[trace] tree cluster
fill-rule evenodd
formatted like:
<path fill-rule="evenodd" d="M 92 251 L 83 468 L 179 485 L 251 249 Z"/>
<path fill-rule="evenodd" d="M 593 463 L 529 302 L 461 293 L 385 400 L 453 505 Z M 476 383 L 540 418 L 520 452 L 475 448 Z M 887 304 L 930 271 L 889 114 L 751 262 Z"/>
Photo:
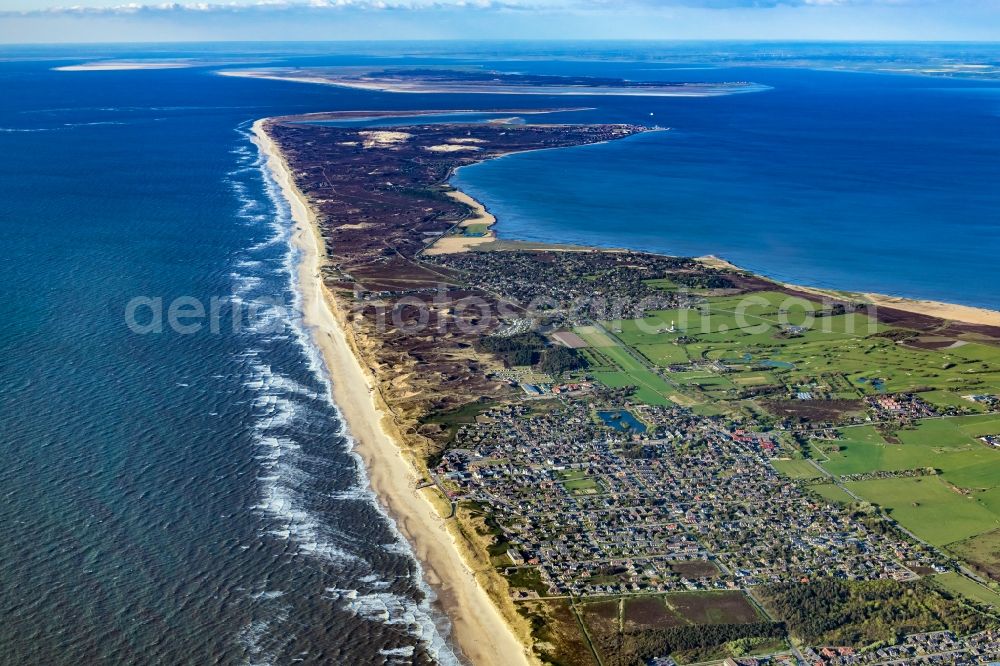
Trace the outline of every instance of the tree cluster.
<path fill-rule="evenodd" d="M 484 350 L 500 357 L 507 366 L 528 366 L 536 364 L 547 344 L 544 337 L 534 331 L 511 336 L 485 336 L 480 339 L 480 347 Z"/>
<path fill-rule="evenodd" d="M 732 642 L 754 638 L 783 638 L 786 634 L 785 626 L 781 623 L 761 622 L 738 624 L 685 625 L 665 628 L 628 630 L 620 634 L 602 636 L 599 646 L 608 666 L 629 666 L 643 664 L 652 659 L 682 652 L 708 654 L 713 650 Z"/>
<path fill-rule="evenodd" d="M 544 352 L 540 365 L 540 370 L 553 376 L 557 376 L 567 371 L 575 370 L 585 368 L 587 364 L 585 358 L 577 350 L 565 347 L 553 347 Z"/>
<path fill-rule="evenodd" d="M 847 581 L 835 579 L 821 579 L 806 583 L 782 583 L 756 588 L 767 608 L 774 616 L 786 622 L 790 632 L 807 644 L 834 644 L 860 647 L 876 644 L 893 644 L 906 634 L 947 629 L 960 635 L 984 629 L 995 624 L 993 619 L 959 600 L 943 595 L 924 581 L 902 582 L 891 580 L 861 581 Z"/>

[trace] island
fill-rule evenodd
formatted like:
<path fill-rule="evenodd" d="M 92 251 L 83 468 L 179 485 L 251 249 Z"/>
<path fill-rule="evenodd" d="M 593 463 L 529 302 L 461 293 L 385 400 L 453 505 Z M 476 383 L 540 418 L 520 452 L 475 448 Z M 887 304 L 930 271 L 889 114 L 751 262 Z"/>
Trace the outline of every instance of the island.
<path fill-rule="evenodd" d="M 635 81 L 611 77 L 571 76 L 513 73 L 477 68 L 411 67 L 371 68 L 355 67 L 285 67 L 261 69 L 235 69 L 218 71 L 220 75 L 320 84 L 374 91 L 402 93 L 500 94 L 535 95 L 600 95 L 674 97 L 708 97 L 762 91 L 770 87 L 748 81 L 700 82 Z"/>
<path fill-rule="evenodd" d="M 420 122 L 422 113 L 358 111 L 265 119 L 255 123 L 256 137 L 296 219 L 304 316 L 327 361 L 336 399 L 377 494 L 411 543 L 452 622 L 454 644 L 471 664 L 658 664 L 976 664 L 1000 651 L 1000 315 L 784 284 L 711 257 L 690 258 L 498 239 L 488 210 L 448 184 L 457 168 L 515 152 L 624 140 L 650 129 L 632 125 L 552 125 L 500 122 Z M 398 127 L 357 127 L 330 120 L 403 116 Z"/>

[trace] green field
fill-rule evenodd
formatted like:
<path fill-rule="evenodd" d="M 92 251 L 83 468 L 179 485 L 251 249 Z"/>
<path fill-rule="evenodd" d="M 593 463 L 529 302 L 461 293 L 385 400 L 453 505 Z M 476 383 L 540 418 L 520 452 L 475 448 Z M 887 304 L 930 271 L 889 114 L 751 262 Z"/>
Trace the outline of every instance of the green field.
<path fill-rule="evenodd" d="M 985 445 L 975 437 L 988 432 L 1000 432 L 1000 419 L 995 415 L 975 415 L 971 416 L 923 420 L 916 427 L 900 430 L 896 434 L 901 444 L 889 444 L 870 426 L 845 428 L 841 430 L 843 438 L 832 442 L 822 441 L 813 443 L 823 467 L 832 474 L 841 475 L 869 472 L 877 470 L 901 470 L 931 467 L 941 471 L 944 479 L 962 488 L 985 491 L 1000 487 L 1000 452 Z M 833 446 L 840 447 L 839 451 L 830 450 Z"/>
<path fill-rule="evenodd" d="M 681 364 L 689 362 L 689 358 L 684 346 L 672 343 L 660 343 L 656 344 L 648 344 L 636 345 L 634 348 L 653 364 L 664 367 L 674 364 Z"/>
<path fill-rule="evenodd" d="M 941 477 L 923 477 L 919 478 L 893 478 L 844 483 L 844 487 L 872 502 L 889 510 L 892 518 L 921 538 L 937 546 L 943 546 L 1000 527 L 1000 516 L 973 496 L 964 495 L 952 488 Z"/>
<path fill-rule="evenodd" d="M 924 391 L 919 395 L 922 399 L 938 408 L 948 408 L 953 407 L 974 412 L 982 412 L 987 409 L 984 405 L 968 400 L 954 392 L 943 390 Z"/>
<path fill-rule="evenodd" d="M 593 347 L 587 351 L 596 362 L 596 368 L 590 373 L 601 383 L 612 388 L 631 386 L 638 387 L 635 396 L 638 401 L 653 405 L 667 405 L 675 402 L 671 397 L 677 394 L 677 389 L 673 388 L 662 378 L 643 364 L 637 357 L 638 353 L 627 349 L 610 336 L 596 328 L 596 327 L 577 327 L 574 331 Z"/>
<path fill-rule="evenodd" d="M 596 371 L 591 373 L 597 381 L 611 388 L 620 388 L 628 386 L 638 386 L 637 390 L 634 395 L 635 399 L 646 404 L 663 406 L 671 404 L 671 400 L 665 395 L 647 386 L 641 384 L 639 380 L 631 374 L 619 371 Z"/>
<path fill-rule="evenodd" d="M 590 491 L 598 491 L 602 490 L 600 485 L 595 479 L 584 477 L 563 482 L 563 485 L 566 490 L 572 493 L 578 493 Z"/>
<path fill-rule="evenodd" d="M 658 279 L 644 280 L 644 283 L 651 287 L 667 291 L 672 291 L 677 289 L 677 284 L 666 278 L 660 278 Z"/>
<path fill-rule="evenodd" d="M 1000 529 L 973 536 L 963 541 L 950 544 L 947 549 L 972 565 L 977 571 L 1000 581 Z"/>
<path fill-rule="evenodd" d="M 810 479 L 825 478 L 825 475 L 807 460 L 796 459 L 790 460 L 772 460 L 771 463 L 778 471 L 787 476 L 794 479 Z"/>
<path fill-rule="evenodd" d="M 903 527 L 936 546 L 945 546 L 971 563 L 978 562 L 987 570 L 997 565 L 996 557 L 976 546 L 975 537 L 1000 527 L 1000 453 L 975 438 L 984 432 L 996 432 L 1000 425 L 996 415 L 974 415 L 958 417 L 926 419 L 913 426 L 893 433 L 899 443 L 890 444 L 871 426 L 841 428 L 842 438 L 834 441 L 814 440 L 811 447 L 825 470 L 836 475 L 932 468 L 941 472 L 938 476 L 879 479 L 844 483 L 845 487 L 866 500 L 884 507 Z M 813 487 L 820 494 L 836 501 L 839 489 Z M 960 541 L 967 545 L 963 547 L 948 545 Z"/>
<path fill-rule="evenodd" d="M 809 485 L 809 489 L 826 499 L 832 502 L 838 503 L 849 504 L 857 501 L 840 487 L 831 483 Z"/>
<path fill-rule="evenodd" d="M 974 415 L 974 416 L 929 420 L 922 421 L 916 429 L 905 429 L 899 432 L 899 437 L 905 444 L 909 443 L 939 447 L 958 447 L 972 445 L 980 445 L 975 438 L 985 434 L 995 434 L 1000 433 L 1000 416 L 994 415 Z"/>
<path fill-rule="evenodd" d="M 949 572 L 936 575 L 931 579 L 946 590 L 994 607 L 1000 610 L 1000 594 L 967 577 L 955 572 Z"/>
<path fill-rule="evenodd" d="M 961 397 L 970 392 L 1000 392 L 1000 349 L 974 342 L 946 350 L 926 350 L 899 344 L 889 338 L 872 336 L 887 329 L 862 313 L 814 317 L 804 311 L 803 301 L 775 292 L 762 292 L 744 296 L 708 298 L 699 308 L 652 311 L 642 320 L 615 320 L 602 322 L 620 341 L 659 367 L 684 364 L 691 360 L 720 361 L 730 367 L 725 380 L 700 388 L 703 397 L 712 400 L 740 400 L 740 389 L 761 385 L 796 386 L 818 385 L 832 398 L 849 399 L 877 392 L 869 380 L 878 378 L 889 392 L 919 389 L 926 391 L 928 403 L 975 413 L 983 408 Z M 761 364 L 779 362 L 777 369 L 762 375 Z M 805 326 L 793 336 L 781 335 L 791 326 Z"/>

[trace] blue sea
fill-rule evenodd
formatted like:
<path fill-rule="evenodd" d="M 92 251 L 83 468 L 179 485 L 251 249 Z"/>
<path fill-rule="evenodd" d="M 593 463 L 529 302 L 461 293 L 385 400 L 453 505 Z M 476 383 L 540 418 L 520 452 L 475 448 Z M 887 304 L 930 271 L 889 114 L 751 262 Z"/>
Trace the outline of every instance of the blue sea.
<path fill-rule="evenodd" d="M 635 248 L 676 255 L 718 255 L 753 271 L 796 284 L 922 298 L 1000 309 L 1000 88 L 1000 83 L 872 73 L 750 68 L 711 71 L 713 78 L 737 76 L 773 87 L 766 92 L 694 99 L 662 98 L 610 98 L 592 112 L 560 114 L 561 120 L 602 119 L 660 125 L 670 129 L 607 144 L 520 154 L 460 169 L 453 183 L 481 201 L 499 218 L 498 236 L 515 239 Z M 706 72 L 670 71 L 674 75 L 706 77 Z"/>
<path fill-rule="evenodd" d="M 250 140 L 249 125 L 262 116 L 339 109 L 590 107 L 533 120 L 635 122 L 671 128 L 616 143 L 517 155 L 461 170 L 454 180 L 497 212 L 504 237 L 633 247 L 682 254 L 716 253 L 773 276 L 808 284 L 870 290 L 999 307 L 1000 85 L 988 81 L 729 65 L 665 49 L 654 57 L 592 44 L 585 58 L 503 44 L 472 54 L 459 45 L 242 45 L 8 48 L 0 54 L 0 284 L 0 494 L 0 664 L 452 664 L 462 661 L 449 641 L 449 629 L 410 549 L 374 498 L 330 396 L 330 385 L 298 310 L 289 217 Z M 526 97 L 475 95 L 398 95 L 216 76 L 221 66 L 372 64 L 480 64 L 509 70 L 671 80 L 751 80 L 771 87 L 765 92 L 712 98 Z M 187 69 L 101 72 L 53 71 L 89 57 L 142 58 L 190 57 L 209 64 Z M 217 322 L 184 332 L 155 322 L 171 306 L 218 311 Z"/>

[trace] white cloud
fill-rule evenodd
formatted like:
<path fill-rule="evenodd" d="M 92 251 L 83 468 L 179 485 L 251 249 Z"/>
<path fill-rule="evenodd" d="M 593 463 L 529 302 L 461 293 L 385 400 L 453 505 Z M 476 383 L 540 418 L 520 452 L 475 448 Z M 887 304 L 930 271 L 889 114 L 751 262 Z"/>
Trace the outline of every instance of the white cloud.
<path fill-rule="evenodd" d="M 516 10 L 560 7 L 560 3 L 528 3 L 515 0 L 290 0 L 257 0 L 245 1 L 235 0 L 230 2 L 195 2 L 129 3 L 114 5 L 71 5 L 19 11 L 15 10 L 0 10 L 0 16 L 73 15 L 88 16 L 154 14 L 264 12 L 352 10 L 367 11 L 428 11 L 448 9 L 499 10 Z"/>
<path fill-rule="evenodd" d="M 389 12 L 476 11 L 619 11 L 639 8 L 648 10 L 678 8 L 715 10 L 738 9 L 770 9 L 778 7 L 867 7 L 930 6 L 941 3 L 936 0 L 231 0 L 227 2 L 174 2 L 146 3 L 132 2 L 115 5 L 84 5 L 54 6 L 42 9 L 0 10 L 0 16 L 38 16 L 51 15 L 86 16 L 257 13 L 301 13 L 338 11 Z M 1000 0 L 952 0 L 951 6 L 996 6 Z"/>

